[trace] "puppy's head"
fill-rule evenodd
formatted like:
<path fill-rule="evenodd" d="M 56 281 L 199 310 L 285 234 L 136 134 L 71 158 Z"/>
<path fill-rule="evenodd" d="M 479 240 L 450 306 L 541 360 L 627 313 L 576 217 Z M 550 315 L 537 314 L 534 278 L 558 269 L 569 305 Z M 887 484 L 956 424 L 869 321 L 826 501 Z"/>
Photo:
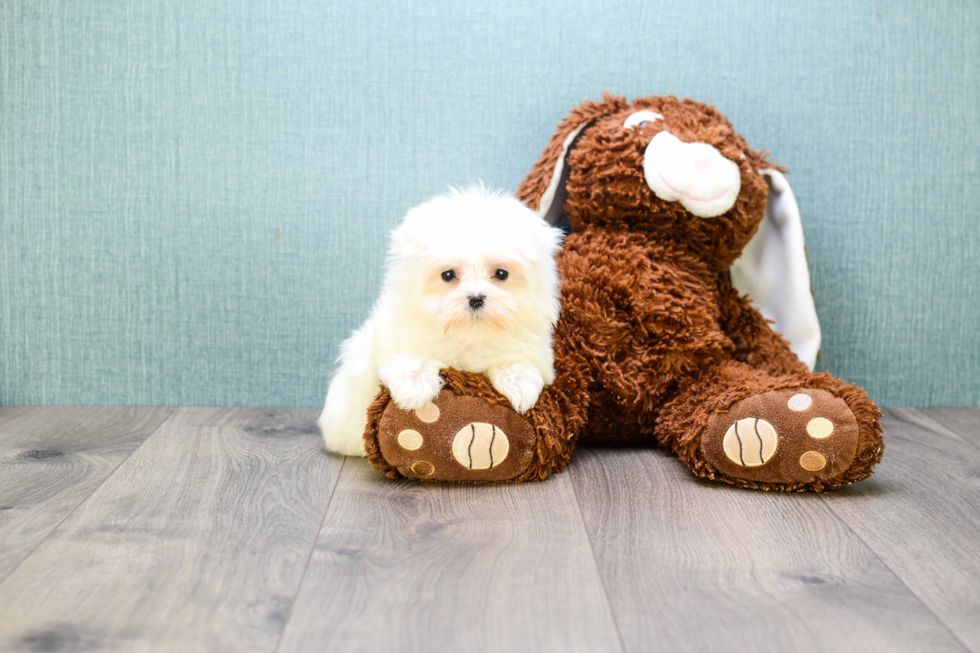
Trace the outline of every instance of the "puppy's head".
<path fill-rule="evenodd" d="M 549 226 L 515 198 L 479 186 L 439 196 L 411 210 L 392 236 L 389 275 L 390 282 L 415 311 L 421 311 L 442 334 L 481 335 L 519 330 L 541 331 L 554 324 L 558 317 L 558 276 L 554 256 L 561 243 L 561 232 Z"/>

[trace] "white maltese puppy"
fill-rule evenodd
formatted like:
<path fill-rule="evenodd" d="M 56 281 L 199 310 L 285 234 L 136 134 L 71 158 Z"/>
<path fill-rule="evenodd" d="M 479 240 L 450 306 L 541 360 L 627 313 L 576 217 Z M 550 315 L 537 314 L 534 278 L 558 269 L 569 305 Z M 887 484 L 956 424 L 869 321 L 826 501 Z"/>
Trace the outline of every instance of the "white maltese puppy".
<path fill-rule="evenodd" d="M 329 387 L 324 409 L 319 421 L 327 449 L 345 455 L 366 455 L 363 438 L 368 408 L 384 383 L 397 406 L 405 410 L 416 410 L 436 398 L 443 384 L 439 371 L 448 367 L 486 375 L 517 412 L 523 413 L 532 408 L 544 386 L 554 381 L 552 331 L 559 315 L 559 279 L 554 256 L 560 246 L 562 234 L 513 197 L 487 191 L 481 187 L 441 195 L 411 210 L 393 234 L 382 292 L 365 324 L 343 344 L 337 371 Z"/>

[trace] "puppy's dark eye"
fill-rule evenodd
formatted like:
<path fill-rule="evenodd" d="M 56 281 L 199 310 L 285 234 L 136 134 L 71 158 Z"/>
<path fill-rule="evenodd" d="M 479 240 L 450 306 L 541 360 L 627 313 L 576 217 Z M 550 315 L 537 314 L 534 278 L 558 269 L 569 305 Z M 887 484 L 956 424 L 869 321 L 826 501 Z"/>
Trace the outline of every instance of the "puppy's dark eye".
<path fill-rule="evenodd" d="M 453 281 L 456 277 L 456 273 L 452 270 L 448 270 L 441 273 L 441 277 L 443 281 L 448 282 Z"/>
<path fill-rule="evenodd" d="M 509 275 L 508 271 L 501 269 L 497 269 L 494 275 L 496 279 L 503 281 L 507 279 Z"/>

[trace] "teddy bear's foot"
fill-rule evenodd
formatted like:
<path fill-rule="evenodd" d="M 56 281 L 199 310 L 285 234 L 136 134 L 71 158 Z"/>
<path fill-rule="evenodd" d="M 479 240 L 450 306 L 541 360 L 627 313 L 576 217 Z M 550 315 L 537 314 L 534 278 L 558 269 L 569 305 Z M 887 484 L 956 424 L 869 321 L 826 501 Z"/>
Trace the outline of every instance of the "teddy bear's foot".
<path fill-rule="evenodd" d="M 534 429 L 530 422 L 503 404 L 493 404 L 477 397 L 458 395 L 448 389 L 443 389 L 436 400 L 415 411 L 402 410 L 392 402 L 388 402 L 377 423 L 377 446 L 388 471 L 396 470 L 398 475 L 417 480 L 467 482 L 499 482 L 517 479 L 528 469 L 534 455 L 536 440 Z"/>
<path fill-rule="evenodd" d="M 745 398 L 732 404 L 727 411 L 713 414 L 701 435 L 701 452 L 708 463 L 725 479 L 749 481 L 758 484 L 830 484 L 851 470 L 857 454 L 860 432 L 856 417 L 844 400 L 823 389 L 804 388 L 774 390 Z"/>

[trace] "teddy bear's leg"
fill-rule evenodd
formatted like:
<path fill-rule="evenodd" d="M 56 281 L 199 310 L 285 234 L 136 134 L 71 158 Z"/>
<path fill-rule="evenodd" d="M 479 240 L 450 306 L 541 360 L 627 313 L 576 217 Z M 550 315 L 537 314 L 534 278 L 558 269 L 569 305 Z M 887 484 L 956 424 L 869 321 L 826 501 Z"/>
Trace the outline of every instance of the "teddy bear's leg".
<path fill-rule="evenodd" d="M 374 465 L 392 478 L 404 477 L 430 481 L 481 482 L 508 482 L 543 479 L 554 472 L 560 472 L 568 462 L 584 420 L 588 402 L 584 375 L 575 376 L 575 365 L 560 370 L 555 382 L 544 389 L 533 408 L 523 415 L 516 413 L 484 376 L 443 369 L 444 387 L 435 401 L 416 411 L 403 411 L 391 401 L 389 393 L 384 388 L 370 408 L 365 443 L 369 458 Z"/>
<path fill-rule="evenodd" d="M 657 436 L 662 445 L 674 451 L 695 475 L 751 488 L 791 491 L 820 491 L 839 487 L 867 478 L 883 453 L 879 409 L 859 387 L 846 384 L 827 373 L 771 376 L 743 363 L 733 361 L 715 368 L 682 390 L 664 409 L 657 424 Z"/>

